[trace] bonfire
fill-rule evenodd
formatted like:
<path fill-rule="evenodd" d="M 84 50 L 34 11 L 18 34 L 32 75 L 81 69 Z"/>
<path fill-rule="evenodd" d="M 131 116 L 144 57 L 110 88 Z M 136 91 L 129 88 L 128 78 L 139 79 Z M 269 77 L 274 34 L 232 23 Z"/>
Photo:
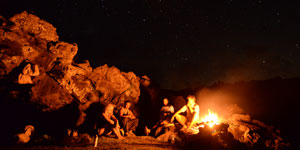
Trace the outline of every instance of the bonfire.
<path fill-rule="evenodd" d="M 215 113 L 212 109 L 208 109 L 206 113 L 202 117 L 198 116 L 198 123 L 187 132 L 186 131 L 186 135 L 190 135 L 190 138 L 187 138 L 187 143 L 193 143 L 192 145 L 196 146 L 201 144 L 206 145 L 206 143 L 202 143 L 194 139 L 209 140 L 217 142 L 216 145 L 219 145 L 220 147 L 231 148 L 237 147 L 237 145 L 242 143 L 246 145 L 243 146 L 252 147 L 255 145 L 259 145 L 262 147 L 267 147 L 271 149 L 279 149 L 283 148 L 284 149 L 290 145 L 280 137 L 278 130 L 275 131 L 273 127 L 267 125 L 260 121 L 256 120 L 251 120 L 250 115 L 242 114 L 233 114 L 229 117 L 223 119 L 222 114 Z M 228 145 L 230 140 L 232 144 L 233 139 L 233 143 L 237 143 L 239 144 Z"/>
<path fill-rule="evenodd" d="M 220 117 L 219 119 L 218 114 L 213 112 L 209 109 L 208 110 L 208 114 L 206 115 L 201 119 L 201 123 L 202 123 L 201 127 L 205 127 L 204 126 L 203 124 L 207 125 L 211 128 L 215 125 L 219 125 L 221 122 Z"/>

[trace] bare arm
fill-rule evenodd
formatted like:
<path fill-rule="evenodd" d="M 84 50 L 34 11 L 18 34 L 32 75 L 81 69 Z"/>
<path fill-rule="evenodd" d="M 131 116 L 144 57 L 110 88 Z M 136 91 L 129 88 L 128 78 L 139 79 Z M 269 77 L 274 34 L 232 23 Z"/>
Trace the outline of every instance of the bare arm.
<path fill-rule="evenodd" d="M 131 114 L 125 115 L 124 114 L 125 109 L 123 108 L 121 108 L 120 113 L 120 117 L 124 118 L 129 117 L 131 116 L 129 115 Z M 129 112 L 130 113 L 130 109 Z"/>
<path fill-rule="evenodd" d="M 121 108 L 120 113 L 120 117 L 126 117 L 122 114 L 124 114 L 124 110 L 125 109 Z"/>
<path fill-rule="evenodd" d="M 116 127 L 119 127 L 119 122 L 117 118 L 113 115 L 112 114 L 112 118 L 111 116 L 112 120 L 114 120 L 116 123 Z"/>
<path fill-rule="evenodd" d="M 34 72 L 32 72 L 31 76 L 38 76 L 40 73 L 38 67 L 38 65 L 34 65 Z"/>
<path fill-rule="evenodd" d="M 113 115 L 111 116 L 112 120 L 115 120 L 113 121 L 118 122 L 117 118 Z"/>
<path fill-rule="evenodd" d="M 175 117 L 179 114 L 186 111 L 187 109 L 186 105 L 185 105 L 173 115 L 170 121 L 173 122 Z"/>
<path fill-rule="evenodd" d="M 171 104 L 170 109 L 170 111 L 173 115 L 174 111 L 174 108 Z"/>
<path fill-rule="evenodd" d="M 114 121 L 110 118 L 106 115 L 108 114 L 102 113 L 103 116 L 109 123 L 114 124 Z"/>
<path fill-rule="evenodd" d="M 133 114 L 131 110 L 129 110 L 129 115 L 130 119 L 135 119 L 136 118 L 134 114 Z"/>

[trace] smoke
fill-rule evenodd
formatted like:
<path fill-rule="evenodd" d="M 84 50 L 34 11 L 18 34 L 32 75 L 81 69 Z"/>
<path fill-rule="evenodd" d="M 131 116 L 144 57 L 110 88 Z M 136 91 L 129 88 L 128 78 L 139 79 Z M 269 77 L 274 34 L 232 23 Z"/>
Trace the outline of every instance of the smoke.
<path fill-rule="evenodd" d="M 225 91 L 217 90 L 213 90 L 206 88 L 201 90 L 196 93 L 197 103 L 199 104 L 200 108 L 200 117 L 203 117 L 206 113 L 207 115 L 208 110 L 210 110 L 214 112 L 219 114 L 221 118 L 226 119 L 227 119 L 234 114 L 240 114 L 244 112 L 242 108 L 237 105 L 236 102 L 240 99 L 236 96 L 230 93 L 228 93 Z"/>

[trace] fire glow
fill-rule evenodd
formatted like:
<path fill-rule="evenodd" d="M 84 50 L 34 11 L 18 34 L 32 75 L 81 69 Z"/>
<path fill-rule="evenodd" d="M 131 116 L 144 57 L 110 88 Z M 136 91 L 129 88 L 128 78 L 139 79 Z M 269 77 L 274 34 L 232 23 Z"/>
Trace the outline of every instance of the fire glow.
<path fill-rule="evenodd" d="M 209 110 L 208 108 L 208 114 L 204 116 L 201 120 L 202 123 L 208 125 L 211 129 L 214 125 L 218 125 L 220 124 L 220 120 L 217 114 L 218 113 L 211 112 L 210 108 Z M 203 126 L 204 128 L 204 125 Z"/>

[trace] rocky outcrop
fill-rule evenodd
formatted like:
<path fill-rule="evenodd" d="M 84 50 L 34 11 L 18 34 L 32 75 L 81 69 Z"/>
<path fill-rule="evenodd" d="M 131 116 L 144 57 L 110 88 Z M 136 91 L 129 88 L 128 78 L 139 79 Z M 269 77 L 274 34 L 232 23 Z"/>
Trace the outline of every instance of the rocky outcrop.
<path fill-rule="evenodd" d="M 100 102 L 101 104 L 112 103 L 121 106 L 125 100 L 130 100 L 134 104 L 138 102 L 140 93 L 139 85 L 139 78 L 132 72 L 123 72 L 113 66 L 104 65 L 96 68 L 92 68 L 87 60 L 82 63 L 77 63 L 72 60 L 79 50 L 76 43 L 71 44 L 66 42 L 60 41 L 54 26 L 34 15 L 26 12 L 23 12 L 12 17 L 8 20 L 0 16 L 0 75 L 1 85 L 0 92 L 5 94 L 8 99 L 19 99 L 24 96 L 20 94 L 27 88 L 26 93 L 30 96 L 24 99 L 36 104 L 44 111 L 52 111 L 57 110 L 74 101 L 78 103 L 81 114 L 78 125 L 82 123 L 85 114 L 84 112 L 91 104 Z"/>

